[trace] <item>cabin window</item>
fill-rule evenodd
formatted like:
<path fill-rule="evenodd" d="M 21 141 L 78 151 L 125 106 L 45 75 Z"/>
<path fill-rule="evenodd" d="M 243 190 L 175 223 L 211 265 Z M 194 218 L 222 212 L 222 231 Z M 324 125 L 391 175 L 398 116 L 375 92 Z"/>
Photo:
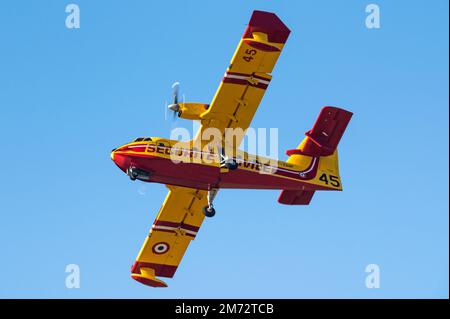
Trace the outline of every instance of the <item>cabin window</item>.
<path fill-rule="evenodd" d="M 152 139 L 148 137 L 146 138 L 141 137 L 134 140 L 134 142 L 148 141 L 152 141 Z"/>

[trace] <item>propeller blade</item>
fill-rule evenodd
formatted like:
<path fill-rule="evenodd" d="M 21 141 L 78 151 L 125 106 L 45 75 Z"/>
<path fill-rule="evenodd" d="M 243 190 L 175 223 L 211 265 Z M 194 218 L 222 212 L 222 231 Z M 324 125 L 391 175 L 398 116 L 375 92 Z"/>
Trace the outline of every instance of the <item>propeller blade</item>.
<path fill-rule="evenodd" d="M 173 113 L 173 120 L 174 122 L 180 109 L 180 105 L 178 104 L 179 98 L 179 87 L 180 83 L 178 82 L 174 82 L 172 86 L 173 92 L 173 103 L 168 105 L 166 100 L 166 117 L 165 117 L 167 120 L 167 109 L 171 110 Z"/>
<path fill-rule="evenodd" d="M 165 100 L 165 104 L 164 111 L 165 109 L 164 116 L 165 121 L 167 120 L 167 116 L 168 104 L 167 100 Z"/>
<path fill-rule="evenodd" d="M 173 92 L 173 104 L 177 104 L 179 99 L 179 87 L 180 83 L 179 82 L 175 82 L 175 84 L 174 82 L 172 86 Z"/>

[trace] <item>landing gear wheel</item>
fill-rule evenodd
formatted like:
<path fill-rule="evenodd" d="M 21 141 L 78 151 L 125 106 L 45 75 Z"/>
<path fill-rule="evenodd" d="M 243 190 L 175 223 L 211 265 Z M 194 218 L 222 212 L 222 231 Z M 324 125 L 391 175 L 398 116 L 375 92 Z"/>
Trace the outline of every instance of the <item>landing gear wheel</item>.
<path fill-rule="evenodd" d="M 225 164 L 226 168 L 230 169 L 228 170 L 233 170 L 237 169 L 238 165 L 236 162 L 237 161 L 231 160 L 227 161 Z"/>
<path fill-rule="evenodd" d="M 134 169 L 132 168 L 134 167 L 129 167 L 127 171 L 127 173 L 130 178 L 130 179 L 134 181 L 138 176 L 138 172 Z"/>
<path fill-rule="evenodd" d="M 238 168 L 238 164 L 237 163 L 233 158 L 229 158 L 225 153 L 225 152 L 224 148 L 219 147 L 218 150 L 218 151 L 220 155 L 220 166 L 221 168 L 225 168 L 230 170 L 234 170 Z"/>
<path fill-rule="evenodd" d="M 207 205 L 203 207 L 203 214 L 207 217 L 213 217 L 215 214 L 215 210 L 213 206 L 213 202 L 216 195 L 218 191 L 218 188 L 211 188 L 208 190 L 207 199 Z"/>
<path fill-rule="evenodd" d="M 207 217 L 213 217 L 215 214 L 215 209 L 211 206 L 204 206 L 202 210 L 203 210 L 203 214 Z"/>

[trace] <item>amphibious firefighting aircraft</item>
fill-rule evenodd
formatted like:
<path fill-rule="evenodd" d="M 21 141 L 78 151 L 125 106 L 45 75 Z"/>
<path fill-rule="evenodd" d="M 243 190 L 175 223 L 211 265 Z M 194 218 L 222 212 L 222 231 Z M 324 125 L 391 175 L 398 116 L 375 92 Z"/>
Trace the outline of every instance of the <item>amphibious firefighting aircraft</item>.
<path fill-rule="evenodd" d="M 153 224 L 150 232 L 131 270 L 131 278 L 153 287 L 167 287 L 166 283 L 156 277 L 173 277 L 189 244 L 196 236 L 205 216 L 212 217 L 215 213 L 213 201 L 219 189 L 226 188 L 249 189 L 280 189 L 279 203 L 290 205 L 308 205 L 317 190 L 342 190 L 338 166 L 337 146 L 353 113 L 334 107 L 323 107 L 317 120 L 297 148 L 286 152 L 289 157 L 287 161 L 268 161 L 264 158 L 237 150 L 244 136 L 240 133 L 233 136 L 231 144 L 225 137 L 218 142 L 204 134 L 209 129 L 216 129 L 223 137 L 228 129 L 247 129 L 272 78 L 271 74 L 277 60 L 291 32 L 275 14 L 261 11 L 254 11 L 216 93 L 210 104 L 179 102 L 177 84 L 174 88 L 174 101 L 168 108 L 182 118 L 200 121 L 201 125 L 197 135 L 189 143 L 153 137 L 139 138 L 112 151 L 111 158 L 132 180 L 167 184 L 169 192 Z"/>

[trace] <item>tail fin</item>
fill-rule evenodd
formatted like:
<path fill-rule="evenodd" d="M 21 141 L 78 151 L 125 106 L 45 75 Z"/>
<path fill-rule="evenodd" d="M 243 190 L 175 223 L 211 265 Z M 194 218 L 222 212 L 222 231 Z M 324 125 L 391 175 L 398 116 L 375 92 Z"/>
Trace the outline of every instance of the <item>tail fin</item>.
<path fill-rule="evenodd" d="M 338 156 L 337 147 L 342 136 L 353 114 L 340 108 L 327 106 L 322 109 L 312 129 L 305 133 L 306 137 L 302 141 L 296 149 L 289 150 L 285 153 L 290 156 L 287 162 L 292 163 L 305 168 L 310 164 L 313 158 L 320 157 L 318 171 L 316 178 L 327 186 L 338 190 L 342 189 L 339 175 Z M 294 205 L 308 205 L 314 193 L 314 190 L 283 190 L 278 200 L 280 203 Z"/>
<path fill-rule="evenodd" d="M 328 107 L 323 107 L 312 129 L 304 134 L 307 135 L 296 150 L 289 150 L 287 155 L 299 154 L 316 157 L 319 156 L 329 156 L 334 153 L 341 138 L 353 114 L 345 110 L 339 108 L 326 106 Z"/>

